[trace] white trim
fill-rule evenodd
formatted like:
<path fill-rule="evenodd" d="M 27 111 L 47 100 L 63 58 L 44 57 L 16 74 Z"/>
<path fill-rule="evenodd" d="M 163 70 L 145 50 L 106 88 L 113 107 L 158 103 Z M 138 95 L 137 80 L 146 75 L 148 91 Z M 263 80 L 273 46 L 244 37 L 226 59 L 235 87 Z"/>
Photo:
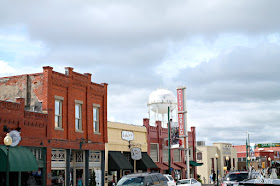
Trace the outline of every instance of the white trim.
<path fill-rule="evenodd" d="M 82 106 L 83 102 L 84 101 L 79 100 L 75 100 L 75 104 L 81 104 Z"/>
<path fill-rule="evenodd" d="M 55 95 L 54 98 L 58 100 L 62 100 L 63 102 L 64 98 L 64 97 L 59 96 Z"/>

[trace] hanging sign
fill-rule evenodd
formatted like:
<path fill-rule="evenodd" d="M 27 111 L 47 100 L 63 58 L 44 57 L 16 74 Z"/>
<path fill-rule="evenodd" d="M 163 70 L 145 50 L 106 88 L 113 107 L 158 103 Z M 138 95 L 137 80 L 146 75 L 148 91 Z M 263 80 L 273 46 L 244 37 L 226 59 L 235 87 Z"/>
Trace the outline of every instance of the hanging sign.
<path fill-rule="evenodd" d="M 21 140 L 21 138 L 20 134 L 17 130 L 13 130 L 10 132 L 9 133 L 12 139 L 12 144 L 10 146 L 14 147 L 18 145 Z"/>
<path fill-rule="evenodd" d="M 179 112 L 183 112 L 184 110 L 184 106 L 183 91 L 182 89 L 177 89 L 177 93 L 178 109 L 178 120 L 179 134 L 180 136 L 184 136 L 185 135 L 184 126 L 184 114 Z"/>
<path fill-rule="evenodd" d="M 141 149 L 142 148 L 133 147 L 135 148 L 131 148 L 131 158 L 134 160 L 140 160 L 142 158 Z"/>
<path fill-rule="evenodd" d="M 134 133 L 131 131 L 122 131 L 122 139 L 127 141 L 131 141 L 134 140 Z"/>

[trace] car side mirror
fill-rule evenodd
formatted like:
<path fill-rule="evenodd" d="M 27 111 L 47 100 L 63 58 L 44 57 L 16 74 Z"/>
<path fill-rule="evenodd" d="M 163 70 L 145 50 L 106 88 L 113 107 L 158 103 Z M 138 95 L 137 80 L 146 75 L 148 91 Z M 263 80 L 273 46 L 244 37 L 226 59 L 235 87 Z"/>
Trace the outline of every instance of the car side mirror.
<path fill-rule="evenodd" d="M 151 186 L 152 185 L 149 181 L 146 185 L 147 186 Z"/>
<path fill-rule="evenodd" d="M 225 179 L 228 181 L 230 181 L 230 178 Z"/>

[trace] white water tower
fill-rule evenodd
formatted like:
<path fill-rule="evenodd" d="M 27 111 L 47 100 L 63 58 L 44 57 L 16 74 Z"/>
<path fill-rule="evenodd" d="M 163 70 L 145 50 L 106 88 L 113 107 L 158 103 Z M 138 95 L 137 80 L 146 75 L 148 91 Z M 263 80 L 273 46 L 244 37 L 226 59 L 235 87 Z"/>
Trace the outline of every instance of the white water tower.
<path fill-rule="evenodd" d="M 169 107 L 171 119 L 172 119 L 172 112 L 176 107 L 177 104 L 175 95 L 170 91 L 166 89 L 157 89 L 157 90 L 152 92 L 149 97 L 148 103 L 147 104 L 149 108 L 149 120 L 151 116 L 151 111 L 153 111 L 155 116 L 155 121 L 159 120 L 158 115 L 161 114 L 162 114 L 162 124 L 164 124 L 164 114 L 165 116 L 168 112 L 168 107 Z"/>

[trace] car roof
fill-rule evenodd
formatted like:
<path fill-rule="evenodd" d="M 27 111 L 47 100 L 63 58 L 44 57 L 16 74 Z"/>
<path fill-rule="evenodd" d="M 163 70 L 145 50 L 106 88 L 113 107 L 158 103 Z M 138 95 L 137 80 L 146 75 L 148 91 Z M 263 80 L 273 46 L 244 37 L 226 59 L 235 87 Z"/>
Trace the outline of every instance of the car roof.
<path fill-rule="evenodd" d="M 136 177 L 143 176 L 141 177 L 152 175 L 158 175 L 162 173 L 134 173 L 132 174 L 124 175 L 127 177 Z"/>

